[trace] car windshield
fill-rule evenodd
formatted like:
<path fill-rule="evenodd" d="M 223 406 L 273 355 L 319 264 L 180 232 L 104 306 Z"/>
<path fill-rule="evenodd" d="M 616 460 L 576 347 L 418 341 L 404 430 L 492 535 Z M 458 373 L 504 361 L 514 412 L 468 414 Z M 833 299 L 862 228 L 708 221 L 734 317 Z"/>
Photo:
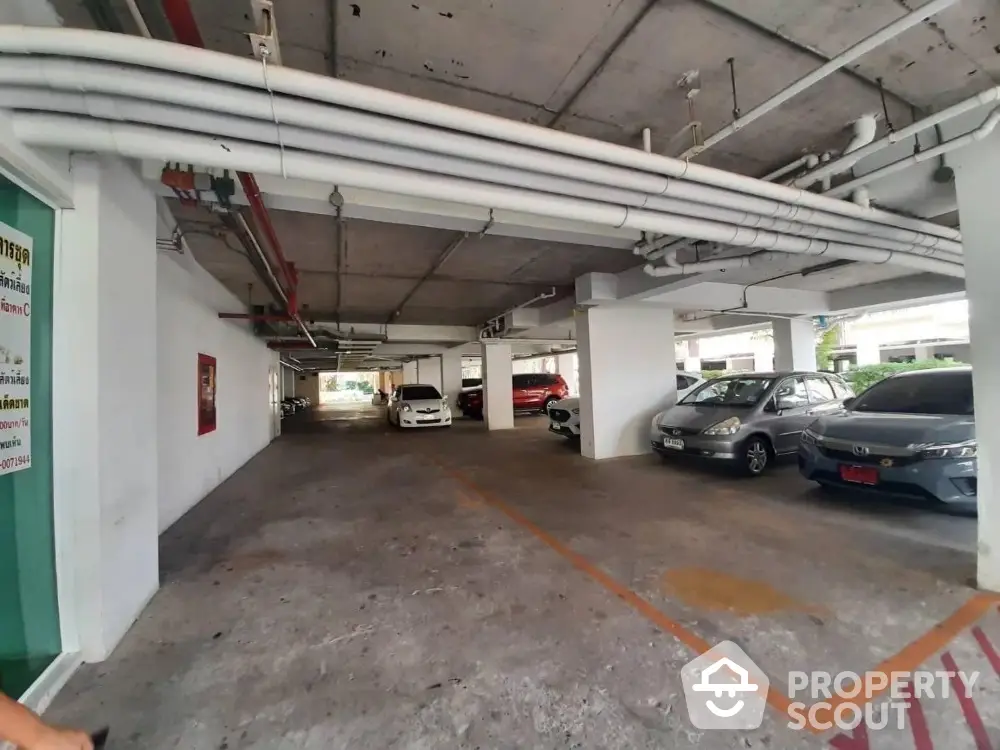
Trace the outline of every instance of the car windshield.
<path fill-rule="evenodd" d="M 403 388 L 401 392 L 401 400 L 433 400 L 442 398 L 440 393 L 434 386 L 409 386 Z"/>
<path fill-rule="evenodd" d="M 774 382 L 774 378 L 769 378 L 747 377 L 749 378 L 721 378 L 709 381 L 699 389 L 681 399 L 680 404 L 703 406 L 753 406 L 758 403 Z"/>
<path fill-rule="evenodd" d="M 714 380 L 710 381 L 687 396 L 678 403 L 682 405 L 717 406 L 752 406 L 757 405 L 772 383 L 774 378 L 758 377 L 735 377 Z"/>
<path fill-rule="evenodd" d="M 851 406 L 852 411 L 863 412 L 939 415 L 974 415 L 974 407 L 971 371 L 939 372 L 933 374 L 900 376 L 886 379 L 873 386 L 859 397 Z"/>

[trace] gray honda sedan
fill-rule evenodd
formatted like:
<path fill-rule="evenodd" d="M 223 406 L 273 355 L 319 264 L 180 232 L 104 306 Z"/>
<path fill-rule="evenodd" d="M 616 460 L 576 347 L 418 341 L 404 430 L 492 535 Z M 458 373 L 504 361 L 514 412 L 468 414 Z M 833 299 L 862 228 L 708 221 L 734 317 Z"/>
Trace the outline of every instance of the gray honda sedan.
<path fill-rule="evenodd" d="M 778 455 L 796 453 L 803 430 L 820 416 L 841 410 L 844 399 L 854 394 L 836 374 L 814 372 L 767 372 L 735 375 L 711 380 L 683 398 L 673 407 L 653 417 L 650 437 L 652 448 L 661 455 L 690 456 L 727 462 L 747 474 L 755 476 L 764 472 Z"/>
<path fill-rule="evenodd" d="M 853 401 L 847 401 L 845 412 L 819 419 L 804 431 L 799 451 L 799 468 L 803 476 L 827 486 L 851 487 L 881 494 L 933 500 L 972 506 L 977 496 L 977 452 L 971 367 L 917 371 L 899 374 L 877 383 Z"/>

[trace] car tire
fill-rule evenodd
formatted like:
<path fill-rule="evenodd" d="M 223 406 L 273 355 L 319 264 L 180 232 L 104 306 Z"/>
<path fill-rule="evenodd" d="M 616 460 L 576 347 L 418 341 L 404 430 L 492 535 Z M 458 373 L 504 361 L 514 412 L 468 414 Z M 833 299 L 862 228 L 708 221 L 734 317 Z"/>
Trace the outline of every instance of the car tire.
<path fill-rule="evenodd" d="M 738 468 L 743 475 L 754 477 L 762 475 L 771 465 L 773 458 L 773 450 L 768 440 L 764 436 L 754 435 L 747 439 L 741 446 L 736 460 Z"/>
<path fill-rule="evenodd" d="M 560 400 L 556 397 L 548 397 L 544 402 L 541 409 L 541 414 L 547 414 L 551 404 L 558 402 Z"/>

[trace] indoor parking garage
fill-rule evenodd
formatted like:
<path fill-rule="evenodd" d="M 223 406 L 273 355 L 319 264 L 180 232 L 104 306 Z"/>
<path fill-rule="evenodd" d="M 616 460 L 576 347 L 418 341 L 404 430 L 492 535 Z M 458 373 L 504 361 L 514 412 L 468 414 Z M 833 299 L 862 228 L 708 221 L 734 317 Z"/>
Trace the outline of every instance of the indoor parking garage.
<path fill-rule="evenodd" d="M 993 0 L 737 2 L 733 0 L 433 0 L 4 0 L 0 5 L 0 682 L 0 741 L 32 750 L 426 748 L 833 748 L 837 750 L 1000 750 L 1000 566 L 999 393 L 1000 357 L 996 196 L 1000 171 L 1000 11 Z"/>

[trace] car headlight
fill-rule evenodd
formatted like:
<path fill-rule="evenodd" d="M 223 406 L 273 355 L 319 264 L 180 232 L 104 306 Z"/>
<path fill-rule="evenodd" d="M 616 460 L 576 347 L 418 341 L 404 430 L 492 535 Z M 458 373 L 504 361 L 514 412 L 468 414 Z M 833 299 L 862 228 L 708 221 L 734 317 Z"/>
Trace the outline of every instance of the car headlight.
<path fill-rule="evenodd" d="M 927 444 L 911 445 L 911 449 L 916 450 L 920 458 L 925 459 L 970 458 L 977 458 L 977 444 L 976 439 L 954 443 Z"/>
<path fill-rule="evenodd" d="M 809 428 L 806 428 L 801 435 L 802 442 L 812 445 L 817 445 L 822 439 L 820 435 Z"/>
<path fill-rule="evenodd" d="M 412 410 L 411 406 L 407 403 L 403 403 L 401 407 L 402 411 L 407 412 L 413 411 Z"/>
<path fill-rule="evenodd" d="M 662 417 L 665 412 L 661 412 L 656 414 L 653 418 L 651 422 L 651 429 L 656 430 L 659 428 L 660 421 Z"/>
<path fill-rule="evenodd" d="M 736 433 L 742 425 L 742 423 L 739 417 L 734 416 L 715 424 L 704 430 L 703 434 L 710 435 L 731 435 Z"/>
<path fill-rule="evenodd" d="M 446 411 L 450 409 L 449 404 L 447 400 L 442 400 L 441 405 L 441 410 Z"/>
<path fill-rule="evenodd" d="M 573 415 L 578 415 L 580 414 L 580 409 L 578 408 L 574 408 L 571 410 Z"/>

